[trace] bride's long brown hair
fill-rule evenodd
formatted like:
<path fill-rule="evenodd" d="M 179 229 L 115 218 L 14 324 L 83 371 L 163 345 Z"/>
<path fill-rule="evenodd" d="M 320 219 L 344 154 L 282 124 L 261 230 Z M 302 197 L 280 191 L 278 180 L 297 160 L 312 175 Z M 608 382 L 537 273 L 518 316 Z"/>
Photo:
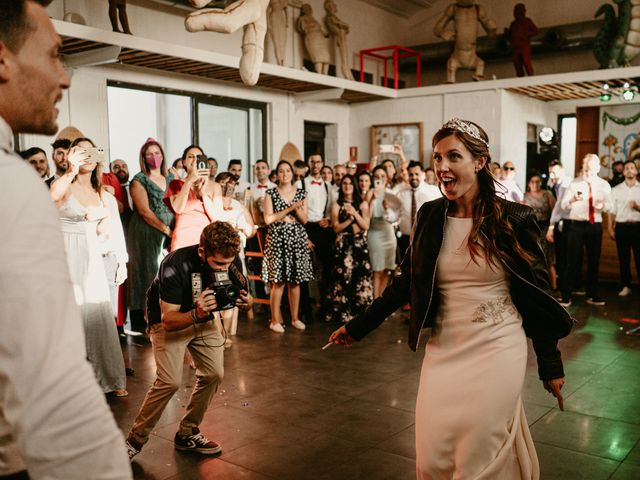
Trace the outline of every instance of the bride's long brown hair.
<path fill-rule="evenodd" d="M 534 261 L 534 257 L 520 245 L 512 225 L 503 214 L 503 207 L 496 197 L 496 191 L 495 180 L 489 169 L 491 158 L 488 146 L 489 140 L 485 131 L 478 125 L 469 121 L 463 121 L 469 124 L 475 126 L 484 142 L 463 131 L 450 127 L 443 127 L 433 136 L 432 147 L 445 138 L 453 135 L 464 144 L 475 159 L 485 158 L 484 164 L 477 174 L 477 178 L 479 190 L 473 206 L 473 224 L 469 235 L 468 246 L 472 260 L 477 263 L 477 257 L 482 253 L 489 265 L 497 267 L 498 259 L 505 263 L 512 263 L 518 257 L 522 258 L 530 264 Z M 499 234 L 505 237 L 513 247 L 513 256 L 506 251 L 500 249 L 497 242 Z M 481 227 L 485 223 L 486 240 L 481 241 Z"/>

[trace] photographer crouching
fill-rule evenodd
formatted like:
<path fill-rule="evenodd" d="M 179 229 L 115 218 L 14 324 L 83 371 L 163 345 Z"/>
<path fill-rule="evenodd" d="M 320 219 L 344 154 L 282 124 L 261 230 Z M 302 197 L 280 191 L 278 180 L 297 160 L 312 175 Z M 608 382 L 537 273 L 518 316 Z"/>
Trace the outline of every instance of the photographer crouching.
<path fill-rule="evenodd" d="M 168 403 L 181 384 L 185 349 L 189 350 L 195 364 L 197 381 L 174 441 L 176 449 L 210 455 L 221 452 L 221 446 L 202 435 L 198 427 L 224 376 L 223 359 L 225 335 L 220 318 L 220 310 L 236 307 L 247 310 L 254 301 L 248 291 L 247 280 L 232 263 L 240 249 L 240 238 L 232 226 L 224 222 L 213 222 L 203 229 L 199 244 L 175 250 L 162 261 L 158 274 L 147 292 L 147 321 L 156 364 L 156 379 L 146 396 L 126 441 L 130 460 L 140 452 Z"/>

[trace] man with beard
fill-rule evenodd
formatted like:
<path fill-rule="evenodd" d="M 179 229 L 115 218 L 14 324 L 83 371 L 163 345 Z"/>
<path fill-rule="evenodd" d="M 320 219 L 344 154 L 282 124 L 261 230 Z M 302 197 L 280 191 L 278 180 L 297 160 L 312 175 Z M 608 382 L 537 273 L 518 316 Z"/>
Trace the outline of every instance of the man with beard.
<path fill-rule="evenodd" d="M 62 98 L 62 91 L 69 88 L 70 80 L 60 60 L 61 41 L 45 9 L 48 1 L 22 0 L 3 0 L 0 18 L 0 168 L 3 172 L 0 193 L 0 222 L 11 227 L 11 235 L 4 235 L 0 243 L 0 282 L 3 300 L 0 304 L 0 466 L 0 477 L 41 479 L 48 478 L 79 480 L 88 478 L 118 480 L 132 479 L 123 440 L 87 359 L 82 322 L 67 263 L 58 213 L 41 181 L 13 150 L 13 135 L 20 133 L 52 135 L 58 130 L 56 105 Z M 87 157 L 79 149 L 70 153 L 78 163 Z"/>
<path fill-rule="evenodd" d="M 52 157 L 55 167 L 55 174 L 45 181 L 45 182 L 49 188 L 54 181 L 66 173 L 68 164 L 68 154 L 71 143 L 71 141 L 67 139 L 56 139 L 52 145 Z"/>

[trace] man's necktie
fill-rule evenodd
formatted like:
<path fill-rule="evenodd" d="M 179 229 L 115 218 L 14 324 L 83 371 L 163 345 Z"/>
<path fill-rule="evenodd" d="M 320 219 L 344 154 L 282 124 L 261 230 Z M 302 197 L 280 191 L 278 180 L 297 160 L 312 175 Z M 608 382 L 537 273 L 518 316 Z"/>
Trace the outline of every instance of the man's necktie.
<path fill-rule="evenodd" d="M 589 223 L 594 225 L 595 221 L 595 211 L 593 201 L 593 195 L 591 182 L 586 182 L 588 183 L 589 191 L 588 201 L 589 209 Z"/>
<path fill-rule="evenodd" d="M 412 188 L 411 214 L 410 224 L 412 228 L 417 214 L 417 213 L 416 190 Z"/>

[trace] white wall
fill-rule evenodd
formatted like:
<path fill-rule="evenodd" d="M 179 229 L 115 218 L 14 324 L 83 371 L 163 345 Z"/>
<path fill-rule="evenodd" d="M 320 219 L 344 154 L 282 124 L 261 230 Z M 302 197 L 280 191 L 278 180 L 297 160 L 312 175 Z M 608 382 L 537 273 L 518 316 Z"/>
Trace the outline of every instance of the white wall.
<path fill-rule="evenodd" d="M 527 151 L 526 144 L 528 123 L 540 126 L 548 126 L 557 129 L 557 113 L 547 103 L 505 91 L 501 91 L 502 113 L 500 128 L 501 139 L 499 153 L 494 159 L 502 164 L 507 161 L 512 161 L 516 167 L 516 181 L 523 190 L 526 186 L 526 163 Z"/>

